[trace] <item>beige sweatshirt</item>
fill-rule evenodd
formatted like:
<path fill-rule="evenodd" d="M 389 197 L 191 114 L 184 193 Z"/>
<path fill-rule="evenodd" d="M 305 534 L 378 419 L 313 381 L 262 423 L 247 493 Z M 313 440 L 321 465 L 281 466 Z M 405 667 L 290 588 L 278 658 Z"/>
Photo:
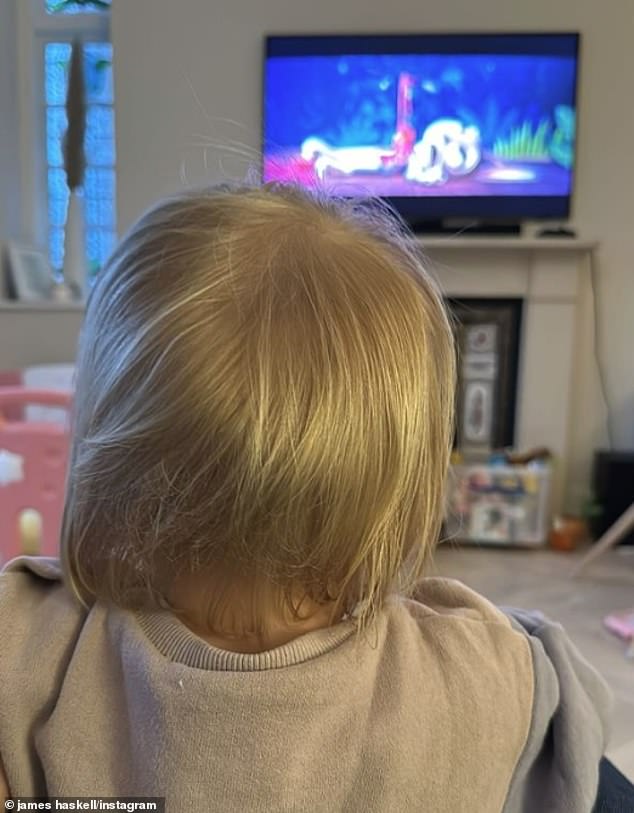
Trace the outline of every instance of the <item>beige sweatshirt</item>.
<path fill-rule="evenodd" d="M 559 626 L 534 616 L 504 613 L 460 583 L 441 579 L 425 579 L 416 601 L 393 597 L 367 640 L 357 639 L 352 622 L 307 634 L 275 650 L 258 654 L 238 654 L 218 650 L 198 638 L 167 612 L 135 613 L 97 604 L 88 612 L 77 605 L 61 583 L 57 560 L 20 558 L 7 566 L 0 579 L 0 750 L 13 796 L 163 796 L 168 811 L 405 813 L 470 813 L 590 811 L 596 794 L 599 759 L 604 749 L 608 696 L 604 683 L 576 652 Z"/>

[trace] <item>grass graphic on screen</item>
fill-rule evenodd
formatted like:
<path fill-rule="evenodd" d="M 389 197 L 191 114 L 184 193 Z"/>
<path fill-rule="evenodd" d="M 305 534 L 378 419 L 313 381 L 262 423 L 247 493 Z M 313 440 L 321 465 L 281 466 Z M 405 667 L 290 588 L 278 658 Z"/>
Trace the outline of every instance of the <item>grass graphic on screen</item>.
<path fill-rule="evenodd" d="M 494 142 L 493 151 L 494 155 L 501 158 L 518 160 L 522 159 L 547 160 L 550 156 L 548 138 L 551 124 L 547 119 L 543 119 L 535 129 L 532 123 L 527 121 L 512 130 L 507 138 L 499 138 Z"/>

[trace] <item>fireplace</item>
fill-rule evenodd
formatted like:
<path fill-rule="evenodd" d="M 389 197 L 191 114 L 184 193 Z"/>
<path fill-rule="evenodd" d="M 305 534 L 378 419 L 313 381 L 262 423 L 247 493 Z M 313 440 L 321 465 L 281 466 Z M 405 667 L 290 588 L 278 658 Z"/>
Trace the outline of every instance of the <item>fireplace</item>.
<path fill-rule="evenodd" d="M 594 327 L 590 267 L 597 244 L 574 239 L 456 237 L 421 240 L 428 270 L 434 275 L 456 317 L 456 330 L 460 353 L 460 387 L 457 411 L 464 416 L 457 433 L 458 447 L 485 456 L 488 450 L 512 445 L 521 450 L 546 446 L 554 456 L 552 503 L 554 512 L 577 510 L 589 493 L 594 450 L 602 444 L 603 411 L 593 349 Z"/>

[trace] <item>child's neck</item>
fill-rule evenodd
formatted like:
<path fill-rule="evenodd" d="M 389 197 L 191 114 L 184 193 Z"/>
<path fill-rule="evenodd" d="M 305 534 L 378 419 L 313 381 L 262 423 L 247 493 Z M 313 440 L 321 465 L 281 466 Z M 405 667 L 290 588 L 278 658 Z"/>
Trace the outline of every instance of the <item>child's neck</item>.
<path fill-rule="evenodd" d="M 332 625 L 333 604 L 320 604 L 306 597 L 302 599 L 296 615 L 271 589 L 264 589 L 260 584 L 255 591 L 245 583 L 225 583 L 217 576 L 197 574 L 179 578 L 170 592 L 169 601 L 180 620 L 196 635 L 212 645 L 225 650 L 243 653 L 257 653 L 280 647 L 303 635 Z"/>
<path fill-rule="evenodd" d="M 200 620 L 191 618 L 187 616 L 181 617 L 182 622 L 195 634 L 213 646 L 228 651 L 242 653 L 255 653 L 264 652 L 282 646 L 307 633 L 330 626 L 329 613 L 324 616 L 317 614 L 292 625 L 270 623 L 260 632 L 247 633 L 249 632 L 235 633 L 212 630 L 202 625 Z"/>

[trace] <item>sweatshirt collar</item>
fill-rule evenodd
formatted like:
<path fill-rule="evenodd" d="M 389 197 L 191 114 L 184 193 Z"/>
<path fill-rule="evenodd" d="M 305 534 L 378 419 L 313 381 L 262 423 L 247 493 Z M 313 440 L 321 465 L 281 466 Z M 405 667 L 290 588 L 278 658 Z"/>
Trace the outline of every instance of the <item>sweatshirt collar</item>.
<path fill-rule="evenodd" d="M 258 653 L 239 653 L 216 648 L 193 633 L 174 615 L 168 611 L 135 613 L 139 626 L 160 653 L 171 661 L 195 668 L 216 671 L 256 672 L 283 668 L 300 664 L 318 657 L 336 648 L 354 634 L 357 624 L 352 620 L 343 621 L 334 626 L 309 632 L 277 648 Z"/>

